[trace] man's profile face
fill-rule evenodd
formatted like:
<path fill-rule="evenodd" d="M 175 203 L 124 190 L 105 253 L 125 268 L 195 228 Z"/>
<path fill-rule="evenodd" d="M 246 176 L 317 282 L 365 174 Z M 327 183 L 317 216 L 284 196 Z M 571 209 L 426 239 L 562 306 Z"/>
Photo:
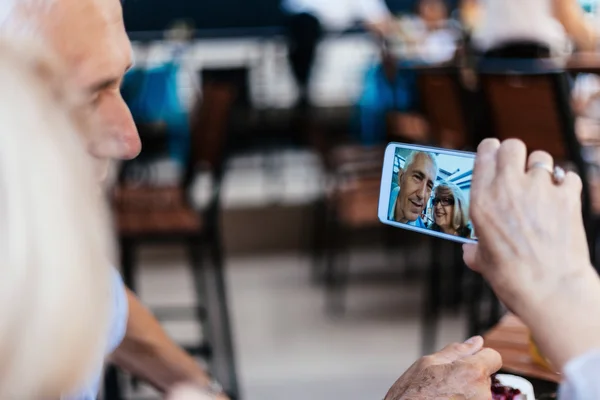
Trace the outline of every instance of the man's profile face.
<path fill-rule="evenodd" d="M 395 217 L 396 221 L 404 223 L 416 221 L 425 209 L 431 195 L 436 177 L 436 169 L 431 158 L 422 153 L 416 155 L 411 165 L 405 170 L 399 171 L 399 180 L 400 188 L 396 204 Z"/>
<path fill-rule="evenodd" d="M 141 145 L 137 130 L 131 114 L 120 93 L 120 87 L 125 74 L 132 64 L 132 52 L 130 43 L 125 31 L 120 0 L 59 0 L 49 15 L 42 16 L 47 37 L 68 68 L 68 73 L 74 84 L 83 91 L 87 107 L 98 129 L 85 138 L 90 154 L 98 160 L 99 168 L 106 170 L 110 159 L 132 159 L 140 152 Z"/>

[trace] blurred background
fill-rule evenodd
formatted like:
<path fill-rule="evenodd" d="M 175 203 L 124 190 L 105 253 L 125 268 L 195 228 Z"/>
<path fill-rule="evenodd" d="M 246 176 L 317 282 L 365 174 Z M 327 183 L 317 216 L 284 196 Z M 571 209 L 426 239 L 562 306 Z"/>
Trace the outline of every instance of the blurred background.
<path fill-rule="evenodd" d="M 543 140 L 565 148 L 575 129 L 551 119 L 548 115 L 565 115 L 553 89 L 528 91 L 532 98 L 500 88 L 502 96 L 491 96 L 474 60 L 478 56 L 470 47 L 472 31 L 482 19 L 478 0 L 202 0 L 124 0 L 125 23 L 134 47 L 135 67 L 128 74 L 121 90 L 134 115 L 144 147 L 139 159 L 119 165 L 113 201 L 121 248 L 122 272 L 126 282 L 156 314 L 170 334 L 209 367 L 234 398 L 248 400 L 382 399 L 393 382 L 421 355 L 488 329 L 499 320 L 502 308 L 479 279 L 463 266 L 460 245 L 382 225 L 376 218 L 384 145 L 390 141 L 472 150 L 483 136 L 504 136 L 502 121 L 528 120 L 527 129 L 511 124 L 510 136 L 526 131 L 560 132 Z M 158 399 L 152 390 L 110 369 L 104 395 L 110 399 Z M 596 18 L 596 3 L 580 3 L 589 18 Z M 596 78 L 572 67 L 592 88 Z M 515 97 L 526 103 L 515 107 Z M 493 76 L 503 74 L 497 66 Z"/>

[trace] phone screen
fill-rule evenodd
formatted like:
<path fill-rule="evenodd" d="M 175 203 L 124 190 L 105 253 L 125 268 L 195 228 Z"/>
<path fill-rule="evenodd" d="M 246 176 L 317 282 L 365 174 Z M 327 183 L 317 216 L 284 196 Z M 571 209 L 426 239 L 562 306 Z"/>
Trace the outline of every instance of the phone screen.
<path fill-rule="evenodd" d="M 469 203 L 472 175 L 475 157 L 473 153 L 446 150 L 428 147 L 397 144 L 390 144 L 386 150 L 379 211 L 380 220 L 388 224 L 460 242 L 470 242 L 477 240 L 469 215 Z"/>

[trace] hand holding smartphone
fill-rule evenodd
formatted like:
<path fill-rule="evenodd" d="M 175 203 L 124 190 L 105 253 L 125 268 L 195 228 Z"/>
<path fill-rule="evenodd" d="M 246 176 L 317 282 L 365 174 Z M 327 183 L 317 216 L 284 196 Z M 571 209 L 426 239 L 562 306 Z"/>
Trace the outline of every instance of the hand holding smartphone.
<path fill-rule="evenodd" d="M 380 221 L 386 224 L 454 241 L 465 243 L 477 242 L 469 216 L 469 199 L 472 173 L 475 159 L 475 153 L 440 149 L 431 147 L 390 143 L 386 149 L 381 183 L 378 213 Z"/>

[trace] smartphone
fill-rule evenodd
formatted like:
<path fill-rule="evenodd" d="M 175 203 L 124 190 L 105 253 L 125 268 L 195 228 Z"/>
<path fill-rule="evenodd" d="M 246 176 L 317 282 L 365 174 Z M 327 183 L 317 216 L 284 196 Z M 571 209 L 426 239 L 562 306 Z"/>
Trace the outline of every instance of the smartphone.
<path fill-rule="evenodd" d="M 462 243 L 473 243 L 477 240 L 469 215 L 470 188 L 475 158 L 475 153 L 442 149 L 430 147 L 397 143 L 390 143 L 386 148 L 381 182 L 378 215 L 382 223 Z"/>

